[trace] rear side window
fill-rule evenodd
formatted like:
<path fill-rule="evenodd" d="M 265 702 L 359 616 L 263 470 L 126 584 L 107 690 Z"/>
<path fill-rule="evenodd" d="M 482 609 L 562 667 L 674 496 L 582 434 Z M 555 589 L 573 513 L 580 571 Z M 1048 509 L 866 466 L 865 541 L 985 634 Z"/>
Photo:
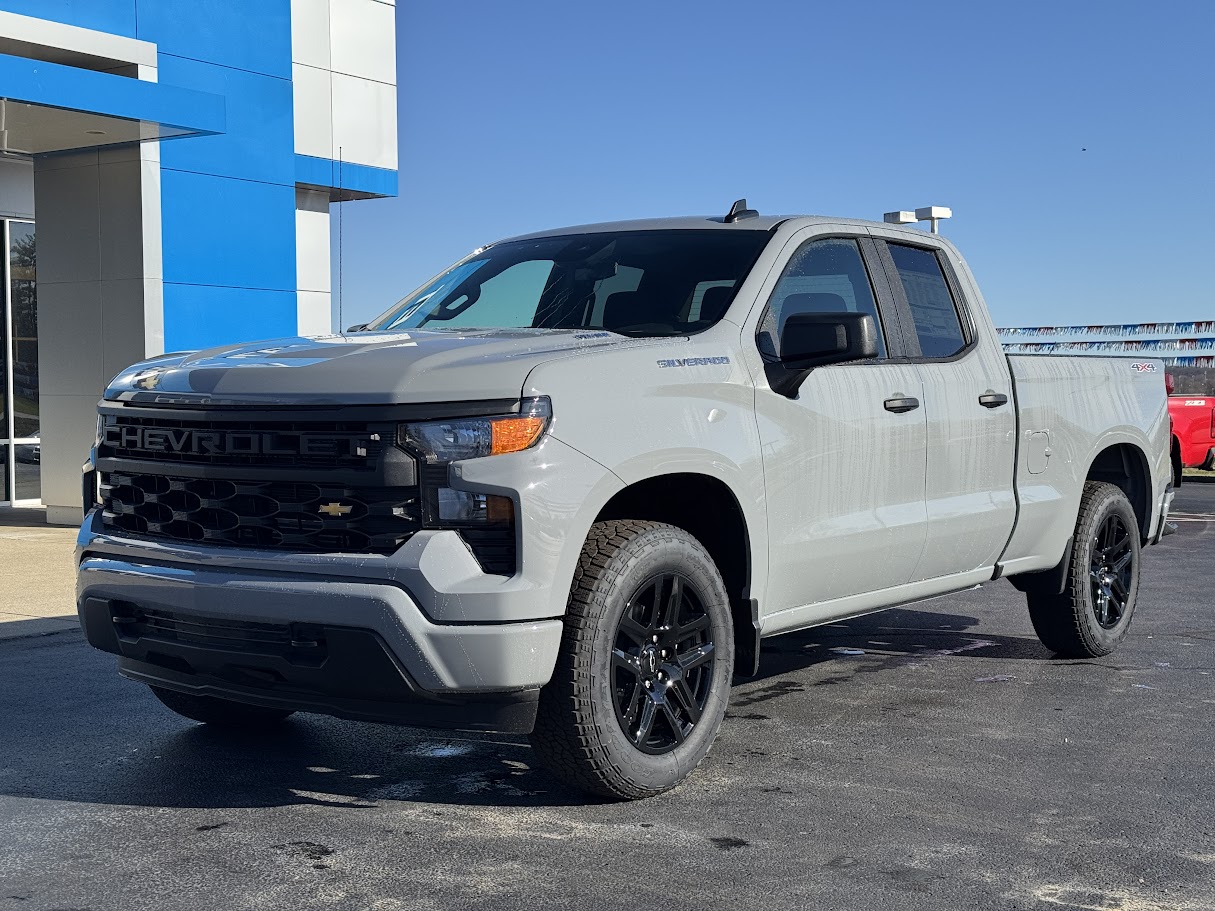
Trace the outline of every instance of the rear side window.
<path fill-rule="evenodd" d="M 928 250 L 888 242 L 887 246 L 896 267 L 913 319 L 922 355 L 928 358 L 950 357 L 963 349 L 967 344 L 957 307 L 936 254 Z"/>
<path fill-rule="evenodd" d="M 882 326 L 869 277 L 856 241 L 851 239 L 835 238 L 807 242 L 794 254 L 775 287 L 757 334 L 757 343 L 762 354 L 777 357 L 779 335 L 787 319 L 793 314 L 814 313 L 859 312 L 872 315 L 877 328 L 879 358 L 886 358 L 886 348 Z"/>

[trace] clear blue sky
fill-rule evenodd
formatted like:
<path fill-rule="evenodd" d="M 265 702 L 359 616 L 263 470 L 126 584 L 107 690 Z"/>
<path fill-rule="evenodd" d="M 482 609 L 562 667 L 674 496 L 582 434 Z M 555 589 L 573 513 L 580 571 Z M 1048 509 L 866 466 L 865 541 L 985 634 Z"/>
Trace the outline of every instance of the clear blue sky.
<path fill-rule="evenodd" d="M 398 0 L 401 197 L 346 204 L 342 208 L 344 325 L 367 319 L 473 248 L 503 236 L 569 224 L 661 215 L 720 214 L 739 196 L 766 213 L 826 214 L 879 219 L 883 211 L 936 204 L 955 210 L 943 230 L 966 254 L 1000 326 L 1200 319 L 1215 316 L 1211 271 L 1215 256 L 1215 3 L 1211 0 L 1062 0 L 992 4 L 977 2 L 637 0 L 598 4 L 560 0 Z"/>

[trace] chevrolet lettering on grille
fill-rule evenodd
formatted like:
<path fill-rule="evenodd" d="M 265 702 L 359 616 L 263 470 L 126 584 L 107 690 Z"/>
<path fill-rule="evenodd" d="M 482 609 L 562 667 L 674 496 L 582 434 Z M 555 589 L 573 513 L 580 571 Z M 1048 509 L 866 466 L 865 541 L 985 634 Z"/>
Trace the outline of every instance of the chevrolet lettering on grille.
<path fill-rule="evenodd" d="M 153 453 L 176 453 L 218 455 L 344 455 L 363 457 L 367 456 L 366 441 L 353 437 L 338 437 L 301 433 L 228 431 L 161 428 L 130 426 L 106 426 L 102 445 L 115 449 Z"/>

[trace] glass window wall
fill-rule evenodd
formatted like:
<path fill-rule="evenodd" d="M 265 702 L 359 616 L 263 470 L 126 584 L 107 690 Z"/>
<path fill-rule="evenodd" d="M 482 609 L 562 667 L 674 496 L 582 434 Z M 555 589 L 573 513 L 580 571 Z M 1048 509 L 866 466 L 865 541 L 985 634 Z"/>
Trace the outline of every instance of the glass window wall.
<path fill-rule="evenodd" d="M 29 222 L 6 221 L 1 223 L 7 255 L 4 259 L 4 318 L 0 322 L 0 465 L 3 469 L 3 483 L 0 487 L 0 504 L 7 505 L 38 502 L 41 495 L 40 475 L 41 453 L 40 442 L 35 227 Z"/>

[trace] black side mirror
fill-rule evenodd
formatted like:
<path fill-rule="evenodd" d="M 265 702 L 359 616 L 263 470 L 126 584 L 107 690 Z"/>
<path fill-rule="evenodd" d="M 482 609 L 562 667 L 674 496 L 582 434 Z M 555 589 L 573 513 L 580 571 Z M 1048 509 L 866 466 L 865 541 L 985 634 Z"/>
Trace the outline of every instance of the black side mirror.
<path fill-rule="evenodd" d="M 366 330 L 368 324 L 356 324 L 347 328 L 345 332 L 351 333 L 360 332 Z"/>
<path fill-rule="evenodd" d="M 871 315 L 851 312 L 793 314 L 786 319 L 779 340 L 779 365 L 770 365 L 769 380 L 773 390 L 788 397 L 794 396 L 808 372 L 815 367 L 875 358 L 878 352 L 876 323 Z"/>

